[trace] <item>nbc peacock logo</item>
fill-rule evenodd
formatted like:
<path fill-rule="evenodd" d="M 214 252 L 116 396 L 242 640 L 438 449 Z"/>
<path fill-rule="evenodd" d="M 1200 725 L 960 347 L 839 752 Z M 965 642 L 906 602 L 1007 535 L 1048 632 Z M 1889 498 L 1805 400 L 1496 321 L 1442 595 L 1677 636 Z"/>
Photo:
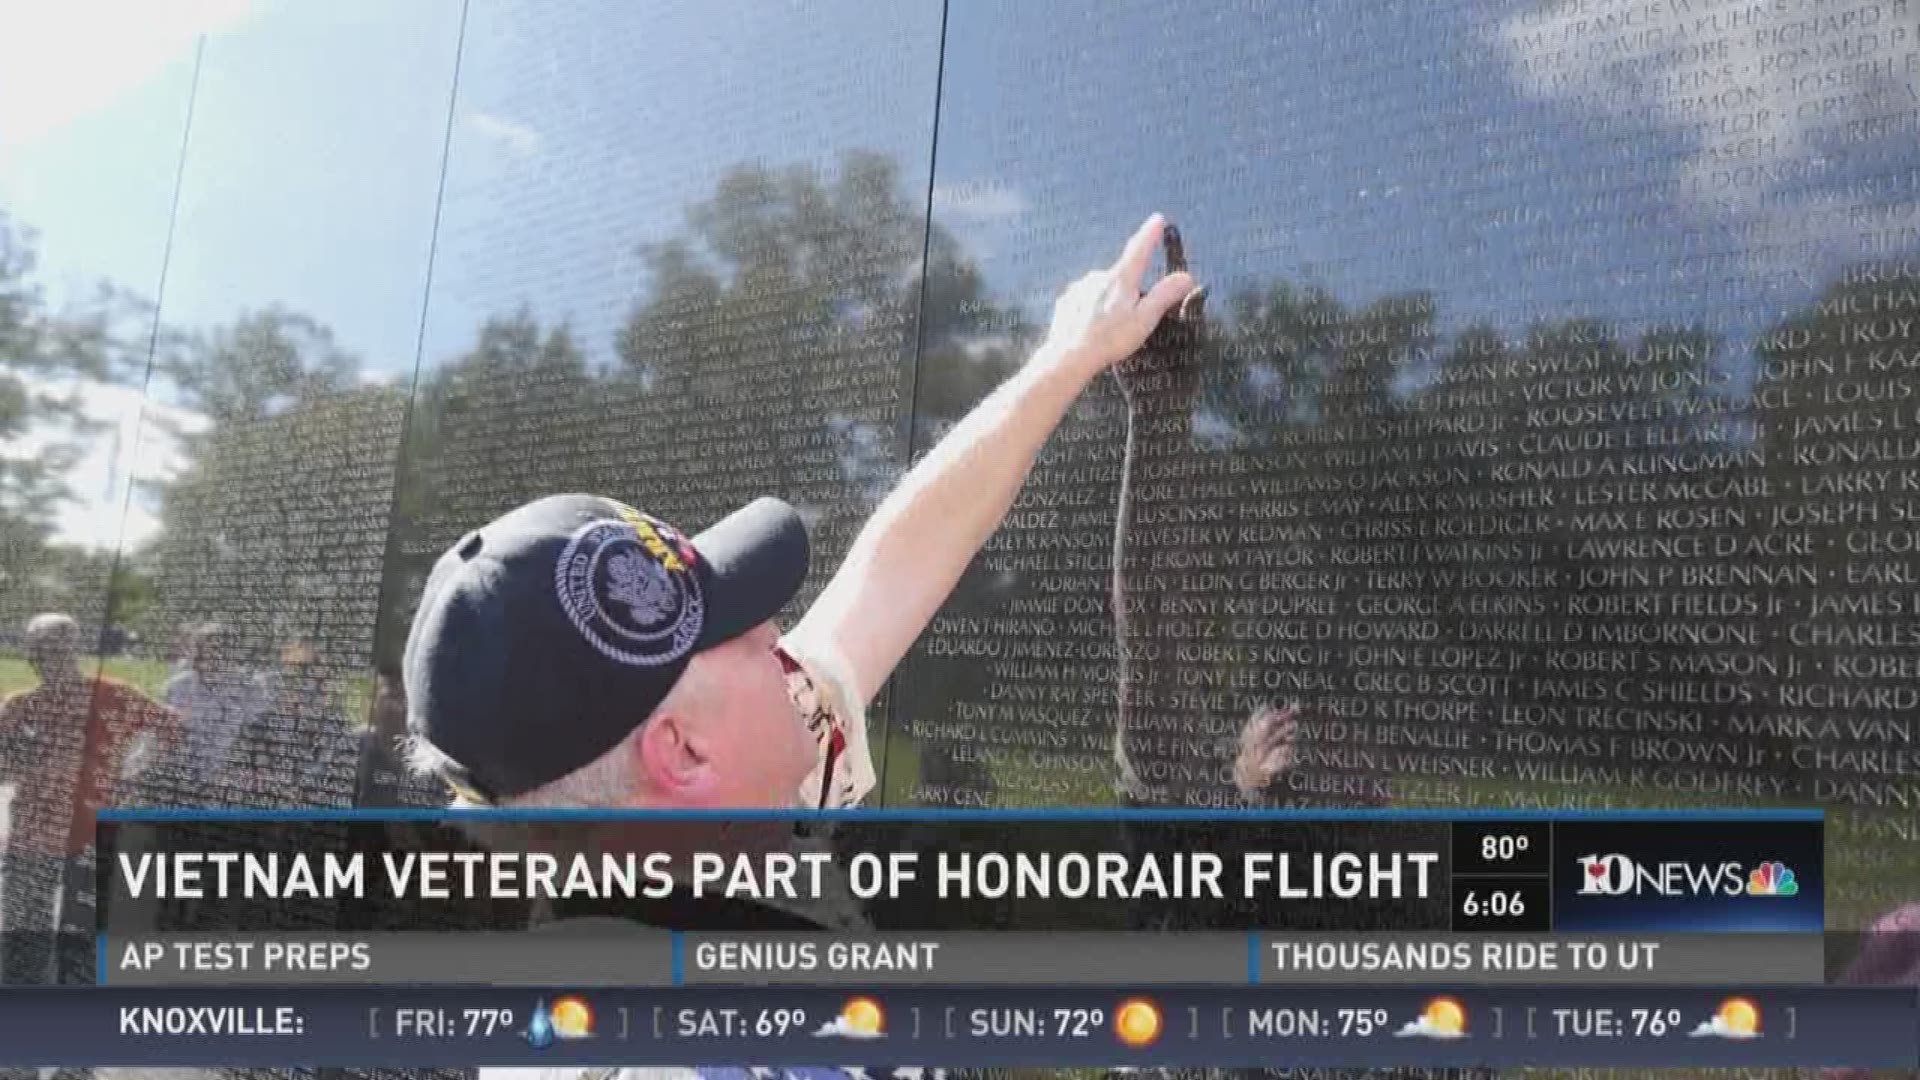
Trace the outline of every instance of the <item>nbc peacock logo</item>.
<path fill-rule="evenodd" d="M 1794 871 L 1783 863 L 1776 860 L 1765 862 L 1754 868 L 1748 876 L 1747 893 L 1751 896 L 1766 896 L 1793 897 L 1799 892 L 1799 885 Z"/>

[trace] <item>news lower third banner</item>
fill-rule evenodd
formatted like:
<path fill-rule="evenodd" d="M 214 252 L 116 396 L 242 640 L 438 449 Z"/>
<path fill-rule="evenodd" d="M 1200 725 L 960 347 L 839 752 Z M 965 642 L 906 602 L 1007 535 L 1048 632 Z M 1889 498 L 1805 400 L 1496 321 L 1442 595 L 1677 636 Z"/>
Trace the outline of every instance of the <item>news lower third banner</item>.
<path fill-rule="evenodd" d="M 103 820 L 98 863 L 98 981 L 111 986 L 417 984 L 654 986 L 705 985 L 1415 984 L 1429 982 L 1696 985 L 1720 982 L 1820 984 L 1833 966 L 1824 931 L 1822 819 L 1818 813 L 1635 814 L 1532 817 L 1382 813 L 1208 815 L 1138 811 L 1110 813 L 765 815 L 506 813 L 237 816 L 118 812 Z"/>
<path fill-rule="evenodd" d="M 781 1064 L 1354 1066 L 1478 1064 L 1920 1067 L 1920 990 L 1860 984 L 1858 957 L 1884 943 L 1825 931 L 1822 815 L 1807 811 L 1562 813 L 1065 811 L 669 813 L 347 811 L 278 813 L 119 811 L 103 815 L 86 947 L 95 985 L 0 988 L 0 1065 L 238 1065 Z"/>

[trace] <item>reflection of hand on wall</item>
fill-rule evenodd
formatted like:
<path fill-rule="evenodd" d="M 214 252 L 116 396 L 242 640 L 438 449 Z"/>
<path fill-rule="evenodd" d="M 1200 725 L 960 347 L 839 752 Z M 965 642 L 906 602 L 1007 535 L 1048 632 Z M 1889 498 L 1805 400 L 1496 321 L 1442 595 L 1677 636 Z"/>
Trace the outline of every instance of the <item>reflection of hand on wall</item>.
<path fill-rule="evenodd" d="M 1255 711 L 1242 730 L 1234 770 L 1235 786 L 1248 801 L 1258 801 L 1274 781 L 1290 767 L 1294 758 L 1298 732 L 1298 707 L 1290 705 L 1284 708 L 1267 706 Z"/>
<path fill-rule="evenodd" d="M 1199 384 L 1198 346 L 1205 333 L 1204 312 L 1205 286 L 1190 291 L 1156 328 L 1139 351 L 1112 368 L 1129 410 L 1130 430 L 1141 427 L 1140 419 L 1148 415 L 1163 419 L 1163 423 L 1146 426 L 1153 448 L 1177 448 L 1191 431 L 1191 412 Z M 1183 241 L 1177 228 L 1169 223 L 1164 235 L 1167 274 L 1187 272 Z"/>

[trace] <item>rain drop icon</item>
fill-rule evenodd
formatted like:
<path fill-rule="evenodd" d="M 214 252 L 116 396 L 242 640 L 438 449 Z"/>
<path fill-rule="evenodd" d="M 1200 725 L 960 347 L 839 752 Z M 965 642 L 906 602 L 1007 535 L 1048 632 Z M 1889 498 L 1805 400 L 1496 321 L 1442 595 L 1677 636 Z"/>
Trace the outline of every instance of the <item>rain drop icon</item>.
<path fill-rule="evenodd" d="M 536 1003 L 525 1037 L 530 1045 L 536 1049 L 544 1049 L 554 1042 L 554 1032 L 544 998 Z"/>

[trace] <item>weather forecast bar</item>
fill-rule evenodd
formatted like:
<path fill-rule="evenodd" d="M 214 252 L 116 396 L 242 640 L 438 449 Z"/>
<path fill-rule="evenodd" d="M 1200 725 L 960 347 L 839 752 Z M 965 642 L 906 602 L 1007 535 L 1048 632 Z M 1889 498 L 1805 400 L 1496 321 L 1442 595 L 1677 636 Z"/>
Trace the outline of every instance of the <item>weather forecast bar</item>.
<path fill-rule="evenodd" d="M 6 1064 L 253 1067 L 350 1065 L 363 1067 L 641 1065 L 1082 1066 L 1450 1067 L 1467 1065 L 1651 1068 L 1919 1068 L 1920 1005 L 1912 988 L 1806 987 L 1267 987 L 887 988 L 467 989 L 322 987 L 221 989 L 0 989 L 0 1044 Z"/>

